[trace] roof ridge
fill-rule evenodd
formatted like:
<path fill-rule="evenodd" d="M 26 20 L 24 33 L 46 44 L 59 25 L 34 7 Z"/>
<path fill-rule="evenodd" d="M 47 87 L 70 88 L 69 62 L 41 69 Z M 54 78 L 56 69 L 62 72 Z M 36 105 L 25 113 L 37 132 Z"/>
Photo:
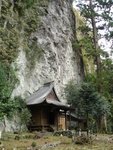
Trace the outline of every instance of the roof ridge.
<path fill-rule="evenodd" d="M 51 82 L 47 82 L 42 85 L 54 84 L 54 81 L 49 81 Z"/>
<path fill-rule="evenodd" d="M 35 91 L 34 90 L 33 94 L 38 91 L 46 85 L 51 84 L 49 83 L 54 84 L 54 81 L 52 81 L 50 82 L 45 83 Z M 32 95 L 32 94 L 31 93 L 31 95 Z"/>
<path fill-rule="evenodd" d="M 29 103 L 30 101 L 33 103 L 37 99 L 40 100 L 41 103 L 51 91 L 54 88 L 54 85 L 53 82 L 49 82 L 49 83 L 43 84 L 43 86 L 41 86 L 38 90 L 33 92 L 33 94 L 32 94 L 28 98 L 26 102 Z M 43 90 L 45 90 L 43 91 Z M 44 92 L 45 91 L 45 93 Z M 42 99 L 42 101 L 41 100 Z M 32 100 L 32 101 L 31 101 Z"/>

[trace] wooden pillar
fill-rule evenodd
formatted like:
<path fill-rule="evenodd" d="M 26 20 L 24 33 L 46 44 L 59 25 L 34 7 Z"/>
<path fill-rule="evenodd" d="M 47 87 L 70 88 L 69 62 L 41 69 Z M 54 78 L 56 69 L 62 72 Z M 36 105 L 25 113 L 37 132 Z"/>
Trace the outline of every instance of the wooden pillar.
<path fill-rule="evenodd" d="M 65 113 L 65 130 L 67 130 L 67 119 L 66 110 Z"/>
<path fill-rule="evenodd" d="M 41 107 L 41 129 L 43 132 L 43 111 Z"/>
<path fill-rule="evenodd" d="M 59 111 L 57 114 L 57 132 L 59 129 Z"/>
<path fill-rule="evenodd" d="M 69 124 L 71 128 L 71 110 L 69 110 Z"/>

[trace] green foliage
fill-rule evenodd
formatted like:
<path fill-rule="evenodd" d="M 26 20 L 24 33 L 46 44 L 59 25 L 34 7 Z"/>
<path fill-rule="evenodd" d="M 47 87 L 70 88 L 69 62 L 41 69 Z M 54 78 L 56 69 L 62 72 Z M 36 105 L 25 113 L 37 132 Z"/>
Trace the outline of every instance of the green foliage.
<path fill-rule="evenodd" d="M 0 12 L 0 118 L 2 118 L 3 120 L 4 115 L 8 117 L 12 115 L 12 113 L 15 109 L 19 110 L 22 108 L 20 112 L 21 112 L 20 115 L 22 123 L 27 123 L 29 122 L 30 114 L 27 109 L 25 105 L 22 107 L 21 108 L 19 102 L 17 106 L 17 101 L 11 99 L 11 95 L 17 81 L 15 74 L 12 67 L 12 63 L 14 62 L 18 55 L 19 49 L 21 49 L 25 50 L 28 61 L 32 69 L 35 64 L 36 59 L 39 60 L 43 53 L 43 50 L 37 45 L 37 41 L 35 37 L 31 38 L 31 34 L 37 30 L 40 26 L 40 16 L 43 15 L 40 6 L 46 8 L 48 3 L 48 0 L 41 0 L 43 1 L 37 0 L 15 0 L 17 1 L 2 0 L 2 4 L 0 7 L 1 11 Z"/>
<path fill-rule="evenodd" d="M 24 108 L 23 108 L 20 115 L 21 123 L 21 124 L 28 125 L 31 119 L 31 117 L 30 119 L 31 115 L 28 109 L 26 107 Z"/>
<path fill-rule="evenodd" d="M 110 114 L 108 118 L 107 117 L 108 123 L 108 131 L 113 131 L 112 128 L 113 128 L 112 124 L 113 120 L 113 91 L 112 93 L 113 89 L 113 77 L 112 79 L 113 75 L 113 64 L 111 60 L 112 59 L 107 58 L 107 59 L 102 60 L 101 71 L 101 77 L 99 81 L 100 84 L 101 82 L 100 86 L 101 84 L 101 93 L 105 98 L 106 96 L 107 102 L 107 103 L 109 102 L 111 108 L 110 110 Z M 98 83 L 95 75 L 93 74 L 88 74 L 86 77 L 86 81 L 89 82 L 91 82 L 95 87 L 95 89 L 98 89 Z M 99 114 L 100 114 L 101 109 L 97 107 Z M 104 102 L 103 101 L 106 102 L 104 99 L 103 100 L 102 102 L 101 100 L 100 104 Z M 107 105 L 105 102 L 105 108 Z M 99 115 L 98 116 L 99 118 Z"/>
<path fill-rule="evenodd" d="M 48 1 L 49 0 L 44 0 L 40 2 L 39 0 L 35 0 L 33 5 L 29 9 L 25 9 L 24 12 L 23 16 L 21 16 L 21 22 L 23 30 L 22 36 L 23 38 L 22 37 L 23 41 L 22 40 L 23 47 L 24 51 L 25 49 L 27 60 L 28 60 L 28 64 L 30 69 L 34 69 L 33 68 L 35 64 L 35 61 L 40 60 L 40 59 L 43 55 L 43 49 L 38 45 L 37 44 L 37 39 L 36 37 L 32 37 L 31 39 L 31 34 L 37 30 L 40 26 L 41 24 L 40 20 L 40 16 L 43 15 L 42 10 L 41 12 L 40 5 L 42 8 L 42 4 L 44 5 L 45 3 L 45 7 L 47 7 Z"/>
<path fill-rule="evenodd" d="M 101 70 L 100 74 L 101 78 L 99 79 L 96 78 L 96 74 L 87 74 L 85 78 L 86 83 L 87 82 L 91 82 L 95 88 L 97 91 L 98 89 L 98 83 L 101 83 L 101 94 L 105 96 L 108 100 L 108 101 L 112 101 L 113 97 L 112 90 L 113 92 L 113 82 L 112 78 L 113 74 L 113 64 L 111 59 L 109 58 L 105 58 L 107 59 L 103 59 L 101 62 Z"/>
<path fill-rule="evenodd" d="M 32 70 L 35 65 L 35 64 L 38 59 L 39 61 L 42 56 L 43 56 L 43 52 L 44 52 L 42 48 L 40 48 L 37 44 L 37 40 L 38 39 L 34 38 L 30 40 L 28 44 L 28 48 L 27 46 L 25 50 L 26 52 L 26 56 L 28 60 L 29 69 Z"/>
<path fill-rule="evenodd" d="M 20 97 L 15 97 L 14 101 L 15 105 L 15 109 L 16 107 L 15 111 L 18 115 L 20 118 L 20 125 L 28 125 L 28 123 L 29 123 L 31 118 L 31 114 L 28 109 L 26 105 L 25 100 Z"/>
<path fill-rule="evenodd" d="M 78 53 L 82 58 L 83 60 L 85 73 L 90 72 L 88 71 L 93 72 L 94 72 L 94 64 L 95 50 L 93 40 L 93 35 L 90 27 L 87 26 L 86 23 L 85 19 L 81 16 L 79 16 L 79 20 L 77 17 L 76 22 L 77 25 L 76 30 L 76 36 L 77 40 L 73 41 L 72 46 L 73 46 L 73 50 L 75 50 L 77 54 L 78 51 Z M 82 23 L 79 23 L 80 18 L 82 21 Z M 76 17 L 76 12 L 75 15 Z"/>
<path fill-rule="evenodd" d="M 5 115 L 6 116 L 9 118 L 10 116 L 11 118 L 15 109 L 15 104 L 13 100 L 11 99 L 6 99 L 6 100 L 1 102 L 0 100 L 0 120 L 3 120 Z"/>
<path fill-rule="evenodd" d="M 37 56 L 37 60 L 39 60 L 43 53 L 43 51 L 36 43 L 34 48 L 34 43 L 31 38 L 31 34 L 37 30 L 41 24 L 40 23 L 40 16 L 43 15 L 42 11 L 40 7 L 44 7 L 44 5 L 46 9 L 48 2 L 48 0 L 39 1 L 39 0 L 28 0 L 20 1 L 22 0 L 13 1 L 11 2 L 7 0 L 3 0 L 2 3 L 0 21 L 0 59 L 2 63 L 8 64 L 8 65 L 12 63 L 18 55 L 19 50 L 17 49 L 21 47 L 26 52 L 26 56 L 28 56 L 28 60 L 31 64 L 34 59 L 34 58 L 30 57 L 32 53 L 35 58 L 36 58 Z M 35 51 L 38 55 L 39 52 L 39 56 L 35 55 Z M 33 50 L 32 48 L 33 46 Z"/>
<path fill-rule="evenodd" d="M 95 123 L 102 115 L 106 114 L 110 114 L 110 106 L 107 100 L 96 91 L 94 85 L 89 82 L 84 82 L 79 86 L 77 86 L 72 80 L 67 86 L 65 90 L 67 101 L 68 99 L 68 102 L 77 108 L 77 115 L 80 117 L 85 117 L 87 120 L 87 127 L 89 127 L 91 122 L 92 125 L 92 120 L 95 120 Z M 89 122 L 90 119 L 90 124 Z"/>
<path fill-rule="evenodd" d="M 20 97 L 15 97 L 15 99 L 11 100 L 13 99 L 5 99 L 4 101 L 0 101 L 0 120 L 4 120 L 4 116 L 5 116 L 10 119 L 11 118 L 15 116 L 16 115 L 20 118 L 20 122 L 19 123 L 20 127 L 24 125 L 25 126 L 27 126 L 30 121 L 31 117 L 31 114 L 28 109 L 24 100 L 25 99 L 23 99 Z"/>
<path fill-rule="evenodd" d="M 84 0 L 81 2 L 82 1 L 78 1 L 78 6 L 80 9 L 81 15 L 85 17 L 85 21 L 86 19 L 89 23 L 91 27 L 93 22 L 94 24 L 94 20 L 92 23 L 92 17 L 95 21 L 96 29 L 97 30 L 99 36 L 99 40 L 101 36 L 103 38 L 103 35 L 106 39 L 110 40 L 112 37 L 112 30 L 113 22 L 112 17 L 113 19 L 112 8 L 113 2 L 110 0 L 106 1 L 100 0 L 90 0 L 87 2 Z M 99 30 L 103 31 L 103 33 L 98 31 L 101 31 Z M 105 34 L 103 34 L 104 32 L 105 32 Z M 101 9 L 101 13 L 100 11 Z M 91 29 L 93 29 L 92 27 Z M 102 33 L 102 34 L 102 35 L 100 34 Z"/>
<path fill-rule="evenodd" d="M 37 144 L 35 143 L 37 142 L 32 142 L 31 146 L 34 148 L 34 146 L 35 148 Z"/>
<path fill-rule="evenodd" d="M 0 63 L 0 119 L 3 119 L 4 116 L 8 116 L 7 117 L 11 116 L 12 113 L 15 108 L 15 104 L 13 103 L 14 101 L 10 98 L 13 90 L 15 86 L 15 84 L 17 81 L 16 77 L 14 73 L 14 70 L 9 66 L 8 65 L 6 66 L 2 63 Z"/>
<path fill-rule="evenodd" d="M 7 98 L 10 98 L 12 91 L 14 88 L 15 84 L 17 81 L 16 77 L 15 76 L 14 72 L 12 68 L 8 66 L 3 65 L 5 64 L 0 63 L 0 101 L 4 101 L 6 97 Z"/>
<path fill-rule="evenodd" d="M 14 2 L 14 6 L 17 10 L 21 9 L 19 10 L 25 9 L 31 7 L 32 7 L 32 5 L 37 1 L 35 0 L 16 0 L 18 1 Z"/>
<path fill-rule="evenodd" d="M 95 114 L 95 117 L 100 117 L 105 113 L 105 109 L 106 111 L 110 110 L 108 106 L 108 104 L 110 104 L 112 109 L 113 105 L 113 93 L 112 95 L 113 87 L 113 83 L 112 79 L 113 75 L 113 65 L 112 61 L 109 57 L 109 54 L 103 50 L 101 46 L 99 47 L 98 43 L 98 39 L 105 37 L 107 40 L 111 40 L 113 36 L 112 27 L 113 27 L 113 23 L 112 16 L 113 18 L 112 10 L 112 6 L 113 2 L 110 0 L 106 1 L 100 0 L 90 0 L 88 1 L 78 1 L 79 6 L 81 14 L 84 18 L 84 19 L 88 24 L 88 26 L 83 24 L 79 26 L 78 30 L 80 31 L 82 36 L 78 39 L 78 43 L 74 45 L 77 49 L 81 49 L 85 68 L 86 74 L 85 82 L 89 83 L 89 82 L 93 85 L 94 89 L 100 93 L 99 95 L 97 94 L 98 99 L 99 99 L 96 107 L 95 110 L 100 116 Z M 113 116 L 113 113 L 111 109 L 111 116 Z M 113 117 L 111 117 L 111 121 L 113 121 Z M 92 58 L 93 62 L 92 64 L 91 60 Z M 94 69 L 92 71 L 92 65 Z M 94 64 L 96 65 L 94 68 Z M 105 34 L 102 33 L 106 32 L 105 33 Z M 102 107 L 99 106 L 101 105 Z"/>
<path fill-rule="evenodd" d="M 101 86 L 104 95 L 108 98 L 109 101 L 109 97 L 112 101 L 113 97 L 113 93 L 112 95 L 113 87 L 113 78 L 112 80 L 113 74 L 113 64 L 111 59 L 108 58 L 104 60 L 103 59 L 102 64 L 101 78 L 101 82 L 102 88 Z"/>
<path fill-rule="evenodd" d="M 95 60 L 95 57 L 101 54 L 102 56 L 103 54 L 103 52 L 99 47 L 98 51 L 95 51 L 95 48 L 93 38 L 93 34 L 91 30 L 91 28 L 86 25 L 83 25 L 79 27 L 78 30 L 82 33 L 82 37 L 80 38 L 78 42 L 81 49 L 85 51 L 85 55 L 88 59 L 91 58 L 94 60 Z"/>

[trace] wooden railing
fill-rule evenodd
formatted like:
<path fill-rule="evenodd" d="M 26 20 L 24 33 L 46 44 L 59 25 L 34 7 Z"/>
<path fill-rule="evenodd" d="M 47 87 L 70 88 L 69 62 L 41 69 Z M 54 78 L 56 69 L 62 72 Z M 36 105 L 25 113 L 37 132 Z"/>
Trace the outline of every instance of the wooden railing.
<path fill-rule="evenodd" d="M 29 125 L 28 128 L 29 131 L 48 131 L 53 132 L 55 130 L 49 125 Z"/>

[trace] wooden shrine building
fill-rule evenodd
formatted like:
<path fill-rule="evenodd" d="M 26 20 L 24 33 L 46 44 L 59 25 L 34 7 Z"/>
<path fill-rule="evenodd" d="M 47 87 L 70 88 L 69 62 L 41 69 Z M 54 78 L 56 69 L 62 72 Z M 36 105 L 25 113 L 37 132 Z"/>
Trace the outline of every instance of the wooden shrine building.
<path fill-rule="evenodd" d="M 38 91 L 37 91 L 32 94 L 27 100 L 27 105 L 30 111 L 32 116 L 31 121 L 31 122 L 28 128 L 33 131 L 34 130 L 46 130 L 50 131 L 59 130 L 66 130 L 67 128 L 67 121 L 68 123 L 66 112 L 70 110 L 70 105 L 65 104 L 61 102 L 57 96 L 56 92 L 55 91 L 53 82 L 52 82 L 44 84 Z"/>

